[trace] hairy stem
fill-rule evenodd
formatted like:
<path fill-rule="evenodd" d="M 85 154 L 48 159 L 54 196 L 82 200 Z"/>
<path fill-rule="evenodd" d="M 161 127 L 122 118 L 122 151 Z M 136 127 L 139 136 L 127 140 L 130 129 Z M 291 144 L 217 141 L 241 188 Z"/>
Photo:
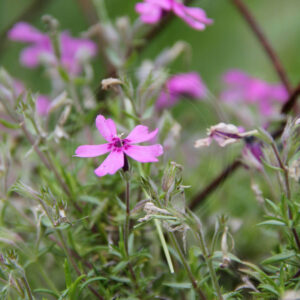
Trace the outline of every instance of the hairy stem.
<path fill-rule="evenodd" d="M 169 236 L 175 248 L 176 252 L 177 252 L 186 271 L 194 289 L 198 294 L 199 295 L 199 299 L 206 300 L 206 297 L 198 285 L 196 280 L 186 260 L 178 242 L 173 232 L 171 232 L 170 231 Z"/>
<path fill-rule="evenodd" d="M 195 233 L 196 237 L 199 242 L 201 251 L 202 251 L 204 258 L 205 261 L 208 267 L 211 279 L 219 300 L 223 300 L 223 298 L 219 284 L 214 267 L 213 268 L 213 263 L 207 247 L 205 241 L 204 235 L 200 224 L 198 224 L 197 232 Z"/>

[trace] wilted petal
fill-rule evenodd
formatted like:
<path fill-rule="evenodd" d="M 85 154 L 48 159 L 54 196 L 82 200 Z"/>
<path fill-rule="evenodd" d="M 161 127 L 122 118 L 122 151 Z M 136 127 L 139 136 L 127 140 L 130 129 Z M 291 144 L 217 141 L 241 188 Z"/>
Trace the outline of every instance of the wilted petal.
<path fill-rule="evenodd" d="M 112 151 L 98 168 L 94 171 L 96 175 L 100 177 L 104 176 L 108 174 L 112 174 L 111 175 L 115 173 L 121 168 L 124 166 L 124 155 L 122 151 Z"/>
<path fill-rule="evenodd" d="M 101 115 L 98 115 L 96 119 L 96 126 L 99 131 L 104 138 L 105 139 L 110 142 L 117 134 L 116 127 L 114 121 L 110 119 L 105 119 L 105 117 Z"/>
<path fill-rule="evenodd" d="M 20 22 L 16 24 L 12 27 L 12 28 L 8 33 L 9 40 L 10 39 L 15 41 L 26 42 L 39 42 L 46 36 L 29 24 L 25 22 Z"/>
<path fill-rule="evenodd" d="M 143 142 L 148 141 L 155 137 L 158 131 L 158 129 L 153 130 L 155 131 L 149 132 L 149 127 L 142 125 L 138 125 L 130 132 L 126 139 L 130 143 L 139 143 Z"/>
<path fill-rule="evenodd" d="M 102 144 L 98 145 L 82 145 L 77 148 L 75 152 L 75 156 L 80 157 L 96 157 L 104 154 L 110 151 L 109 144 Z"/>
<path fill-rule="evenodd" d="M 129 145 L 131 146 L 127 148 L 129 149 L 124 150 L 125 154 L 126 154 L 132 158 L 140 162 L 146 163 L 147 162 L 156 162 L 158 161 L 157 157 L 163 154 L 163 148 L 160 144 L 156 144 L 154 145 L 147 146 Z"/>
<path fill-rule="evenodd" d="M 212 139 L 210 137 L 206 137 L 208 138 L 199 139 L 195 141 L 194 146 L 195 148 L 199 148 L 205 146 L 209 146 L 211 143 Z"/>

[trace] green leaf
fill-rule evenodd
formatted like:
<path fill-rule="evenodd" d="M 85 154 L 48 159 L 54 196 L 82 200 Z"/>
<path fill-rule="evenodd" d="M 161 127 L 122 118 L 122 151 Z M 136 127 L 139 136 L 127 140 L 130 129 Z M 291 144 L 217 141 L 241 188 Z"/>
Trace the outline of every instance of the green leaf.
<path fill-rule="evenodd" d="M 269 225 L 278 226 L 286 226 L 286 225 L 283 221 L 273 220 L 267 220 L 269 221 L 265 221 L 257 224 L 257 226 Z"/>
<path fill-rule="evenodd" d="M 262 261 L 262 264 L 271 264 L 280 262 L 295 256 L 295 252 L 293 251 L 287 251 L 273 256 Z"/>
<path fill-rule="evenodd" d="M 70 266 L 67 259 L 65 259 L 64 266 L 65 277 L 66 287 L 68 288 L 70 287 L 72 283 L 72 279 L 71 274 Z"/>
<path fill-rule="evenodd" d="M 263 159 L 261 157 L 261 160 L 263 164 L 265 167 L 270 169 L 274 171 L 276 171 L 283 172 L 282 168 L 274 166 L 270 164 Z"/>
<path fill-rule="evenodd" d="M 39 289 L 35 289 L 34 292 L 35 293 L 43 293 L 51 295 L 57 298 L 57 299 L 59 298 L 59 294 L 54 291 L 47 289 L 41 288 L 37 288 Z"/>
<path fill-rule="evenodd" d="M 277 295 L 275 296 L 280 296 L 279 292 L 271 285 L 267 284 L 263 284 L 259 285 L 259 288 L 262 289 L 267 290 L 265 291 L 272 292 L 270 293 Z"/>
<path fill-rule="evenodd" d="M 19 124 L 15 124 L 8 121 L 0 118 L 0 124 L 7 128 L 12 129 L 16 129 L 20 128 Z"/>
<path fill-rule="evenodd" d="M 190 289 L 192 288 L 192 284 L 190 282 L 180 283 L 172 282 L 169 282 L 165 283 L 162 285 L 174 288 L 183 289 Z"/>

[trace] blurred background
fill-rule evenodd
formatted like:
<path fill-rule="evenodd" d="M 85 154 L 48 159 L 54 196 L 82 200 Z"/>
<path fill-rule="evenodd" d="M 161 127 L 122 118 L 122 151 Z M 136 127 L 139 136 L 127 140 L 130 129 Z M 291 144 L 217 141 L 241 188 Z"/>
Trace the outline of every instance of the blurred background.
<path fill-rule="evenodd" d="M 275 83 L 279 81 L 268 58 L 253 34 L 230 1 L 226 0 L 195 0 L 192 5 L 205 9 L 208 17 L 214 19 L 214 24 L 202 32 L 196 31 L 184 24 L 179 18 L 175 18 L 147 47 L 136 60 L 136 65 L 128 69 L 128 76 L 132 76 L 143 59 L 155 57 L 164 48 L 172 45 L 180 39 L 190 44 L 191 52 L 180 57 L 170 67 L 170 74 L 182 72 L 197 71 L 208 86 L 211 101 L 218 102 L 218 96 L 222 88 L 221 74 L 232 68 L 241 69 L 256 77 Z M 7 69 L 11 75 L 23 81 L 28 87 L 43 93 L 48 93 L 49 85 L 42 68 L 30 70 L 23 68 L 19 62 L 19 54 L 24 45 L 7 40 L 6 33 L 13 24 L 21 20 L 27 21 L 43 31 L 41 17 L 45 14 L 50 14 L 59 20 L 62 30 L 69 30 L 73 36 L 78 36 L 98 20 L 90 0 L 0 0 L 0 65 Z M 251 183 L 245 169 L 239 169 L 224 185 L 206 199 L 198 209 L 198 213 L 207 223 L 212 222 L 211 218 L 223 213 L 229 216 L 237 227 L 235 234 L 237 243 L 236 250 L 239 257 L 256 260 L 262 259 L 256 255 L 262 254 L 261 245 L 265 248 L 266 254 L 272 246 L 275 237 L 271 231 L 255 227 L 263 212 L 250 188 Z M 192 197 L 234 159 L 242 148 L 238 147 L 222 150 L 216 147 L 200 151 L 193 148 L 193 140 L 202 136 L 205 132 L 205 128 L 219 121 L 211 105 L 201 102 L 182 101 L 172 109 L 173 116 L 182 125 L 182 134 L 179 151 L 173 159 L 184 165 L 184 183 L 191 186 L 187 193 L 188 197 Z M 244 1 L 255 16 L 280 58 L 293 84 L 298 84 L 300 76 L 300 0 L 246 0 Z M 127 14 L 132 22 L 139 16 L 135 13 L 134 6 L 139 1 L 107 0 L 106 5 L 109 16 L 112 20 Z M 106 71 L 100 56 L 94 60 L 95 80 L 94 84 L 95 92 Z"/>

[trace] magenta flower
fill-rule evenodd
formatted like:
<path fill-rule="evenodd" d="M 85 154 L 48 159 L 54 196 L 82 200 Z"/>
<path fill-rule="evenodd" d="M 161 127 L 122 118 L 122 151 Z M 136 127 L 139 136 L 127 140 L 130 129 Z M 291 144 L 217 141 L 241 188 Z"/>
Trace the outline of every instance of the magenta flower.
<path fill-rule="evenodd" d="M 274 106 L 276 102 L 283 103 L 288 99 L 288 93 L 284 86 L 279 84 L 271 84 L 259 79 L 254 78 L 243 72 L 238 70 L 231 70 L 224 75 L 223 79 L 227 87 L 225 91 L 221 94 L 221 99 L 228 102 L 235 103 L 247 103 L 257 105 L 262 116 L 267 116 L 271 115 L 274 111 Z"/>
<path fill-rule="evenodd" d="M 194 145 L 197 149 L 198 148 L 205 146 L 209 146 L 214 139 L 219 145 L 219 146 L 224 147 L 228 145 L 236 142 L 243 138 L 251 136 L 257 133 L 257 131 L 255 130 L 245 132 L 244 129 L 231 124 L 220 123 L 218 124 L 210 127 L 207 131 L 207 133 L 208 137 L 197 140 Z"/>
<path fill-rule="evenodd" d="M 42 116 L 47 116 L 49 111 L 51 102 L 50 101 L 48 97 L 44 95 L 39 95 L 36 100 L 36 109 L 39 115 Z"/>
<path fill-rule="evenodd" d="M 156 103 L 156 108 L 159 109 L 167 108 L 172 106 L 183 96 L 192 97 L 190 98 L 199 99 L 206 97 L 206 87 L 203 82 L 200 76 L 195 72 L 191 72 L 189 73 L 185 73 L 176 75 L 172 77 L 167 81 L 165 89 L 160 94 Z"/>
<path fill-rule="evenodd" d="M 202 8 L 187 7 L 183 4 L 178 2 L 175 0 L 143 0 L 145 2 L 137 3 L 135 7 L 136 12 L 140 14 L 141 22 L 149 24 L 156 24 L 163 17 L 164 13 L 172 11 L 176 15 L 179 17 L 191 27 L 197 30 L 205 30 L 206 26 L 212 24 L 213 21 L 207 17 L 205 12 Z"/>
<path fill-rule="evenodd" d="M 21 54 L 20 60 L 23 65 L 29 68 L 33 68 L 38 66 L 42 58 L 46 59 L 51 64 L 55 66 L 57 65 L 57 61 L 49 36 L 40 32 L 29 24 L 24 22 L 18 22 L 8 33 L 8 37 L 12 40 L 32 44 L 24 49 Z M 60 36 L 61 64 L 71 73 L 76 75 L 81 72 L 80 55 L 84 52 L 91 56 L 96 56 L 97 48 L 94 42 L 86 39 L 72 38 L 67 32 L 63 32 Z"/>
<path fill-rule="evenodd" d="M 117 135 L 116 126 L 113 120 L 107 119 L 102 115 L 98 115 L 96 119 L 96 126 L 100 133 L 108 143 L 97 145 L 83 145 L 78 147 L 75 152 L 75 156 L 80 157 L 96 157 L 109 152 L 109 154 L 99 167 L 94 171 L 97 176 L 101 177 L 110 174 L 114 174 L 124 166 L 125 157 L 128 156 L 142 163 L 152 162 L 156 162 L 158 161 L 157 157 L 163 154 L 163 147 L 159 144 L 147 146 L 136 145 L 137 143 L 141 143 L 153 139 L 159 131 L 157 129 L 149 133 L 148 127 L 141 125 L 136 126 L 125 139 L 124 139 Z"/>

